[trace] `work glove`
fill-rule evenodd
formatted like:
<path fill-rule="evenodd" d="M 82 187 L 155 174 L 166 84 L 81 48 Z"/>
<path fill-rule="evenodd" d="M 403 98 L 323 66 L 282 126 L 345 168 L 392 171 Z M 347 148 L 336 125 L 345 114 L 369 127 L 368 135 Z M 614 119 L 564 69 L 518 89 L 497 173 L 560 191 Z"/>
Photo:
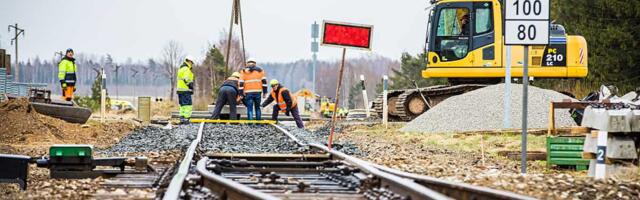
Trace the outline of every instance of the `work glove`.
<path fill-rule="evenodd" d="M 64 88 L 68 87 L 67 86 L 67 84 L 65 83 L 61 83 L 61 87 Z"/>
<path fill-rule="evenodd" d="M 194 89 L 194 82 L 191 82 L 187 84 L 188 88 L 192 90 Z"/>

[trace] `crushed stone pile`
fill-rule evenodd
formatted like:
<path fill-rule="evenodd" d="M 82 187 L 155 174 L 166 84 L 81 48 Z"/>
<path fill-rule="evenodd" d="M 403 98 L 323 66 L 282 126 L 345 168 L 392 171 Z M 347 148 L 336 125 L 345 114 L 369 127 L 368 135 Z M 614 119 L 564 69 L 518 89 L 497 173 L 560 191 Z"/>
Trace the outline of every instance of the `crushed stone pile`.
<path fill-rule="evenodd" d="M 300 140 L 305 143 L 315 143 L 322 144 L 326 146 L 328 141 L 328 137 L 330 133 L 330 123 L 328 123 L 312 131 L 304 129 L 297 128 L 296 126 L 282 126 L 294 136 Z M 360 150 L 353 142 L 349 141 L 334 141 L 331 148 L 342 152 L 349 155 L 366 156 L 366 153 Z M 342 132 L 342 126 L 336 125 L 335 133 L 339 133 Z"/>
<path fill-rule="evenodd" d="M 185 149 L 190 145 L 191 141 L 195 139 L 197 134 L 198 128 L 198 124 L 191 124 L 189 125 L 182 125 L 169 129 L 164 129 L 159 127 L 151 126 L 138 129 L 122 138 L 119 142 L 107 149 L 100 151 L 103 153 L 138 152 L 155 152 L 173 150 L 181 150 Z"/>
<path fill-rule="evenodd" d="M 503 126 L 503 108 L 504 84 L 498 84 L 479 89 L 464 94 L 451 97 L 440 103 L 407 124 L 400 130 L 404 132 L 427 132 L 432 133 L 495 130 L 505 129 Z M 533 86 L 529 86 L 528 111 L 528 128 L 547 128 L 550 103 L 552 101 L 560 101 L 572 98 L 552 90 L 543 89 Z M 511 102 L 510 106 L 511 114 L 511 127 L 506 129 L 521 129 L 522 111 L 522 84 L 511 84 Z M 567 127 L 576 125 L 568 110 L 556 110 L 556 127 Z"/>
<path fill-rule="evenodd" d="M 284 134 L 279 132 L 275 127 L 264 125 L 227 124 L 207 124 L 204 128 L 201 142 L 199 148 L 206 152 L 227 153 L 292 153 L 299 152 L 301 149 L 296 143 Z"/>

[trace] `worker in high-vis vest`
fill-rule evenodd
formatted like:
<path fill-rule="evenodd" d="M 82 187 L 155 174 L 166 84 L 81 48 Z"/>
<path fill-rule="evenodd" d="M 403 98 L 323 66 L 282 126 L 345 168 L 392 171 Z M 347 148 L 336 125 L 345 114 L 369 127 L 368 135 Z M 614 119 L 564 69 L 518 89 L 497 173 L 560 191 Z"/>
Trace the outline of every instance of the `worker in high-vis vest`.
<path fill-rule="evenodd" d="M 292 116 L 295 121 L 298 128 L 304 128 L 304 125 L 300 117 L 297 105 L 297 100 L 296 96 L 291 93 L 287 88 L 282 86 L 277 79 L 273 79 L 270 81 L 271 91 L 270 95 L 264 102 L 261 106 L 265 107 L 275 100 L 276 105 L 274 105 L 272 115 L 272 119 L 277 121 L 278 115 L 281 112 L 288 116 Z"/>
<path fill-rule="evenodd" d="M 250 120 L 254 119 L 261 120 L 261 112 L 260 107 L 261 103 L 261 99 L 266 97 L 267 92 L 267 83 L 266 74 L 261 67 L 256 66 L 256 60 L 252 58 L 248 58 L 246 67 L 240 71 L 239 90 L 239 94 L 243 97 L 244 103 L 247 109 L 247 118 Z M 251 116 L 255 113 L 255 117 Z"/>
<path fill-rule="evenodd" d="M 69 101 L 73 100 L 74 93 L 76 90 L 75 86 L 77 78 L 76 75 L 77 66 L 76 66 L 75 62 L 73 49 L 69 48 L 66 51 L 65 56 L 60 60 L 58 68 L 59 68 L 58 77 L 61 84 L 63 100 Z"/>
<path fill-rule="evenodd" d="M 179 111 L 181 124 L 188 124 L 191 117 L 192 109 L 192 98 L 195 81 L 193 72 L 192 71 L 192 67 L 194 64 L 194 57 L 190 55 L 185 57 L 185 59 L 183 63 L 180 67 L 177 72 L 177 91 L 179 102 L 180 107 Z"/>
<path fill-rule="evenodd" d="M 238 119 L 237 108 L 237 102 L 241 99 L 238 95 L 238 81 L 240 76 L 240 72 L 234 72 L 231 76 L 227 78 L 219 88 L 218 93 L 217 99 L 215 103 L 215 107 L 211 117 L 213 119 L 220 119 L 222 109 L 225 105 L 229 105 L 229 119 L 234 120 Z"/>

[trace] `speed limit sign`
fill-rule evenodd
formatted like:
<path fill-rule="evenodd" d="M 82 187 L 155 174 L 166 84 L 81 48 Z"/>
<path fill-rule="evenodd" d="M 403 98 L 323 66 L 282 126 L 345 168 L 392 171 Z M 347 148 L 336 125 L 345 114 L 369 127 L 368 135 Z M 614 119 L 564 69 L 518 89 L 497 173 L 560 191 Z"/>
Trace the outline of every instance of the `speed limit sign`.
<path fill-rule="evenodd" d="M 504 5 L 505 9 L 505 45 L 533 45 L 548 44 L 549 40 L 549 14 L 550 4 L 549 0 L 506 0 Z"/>

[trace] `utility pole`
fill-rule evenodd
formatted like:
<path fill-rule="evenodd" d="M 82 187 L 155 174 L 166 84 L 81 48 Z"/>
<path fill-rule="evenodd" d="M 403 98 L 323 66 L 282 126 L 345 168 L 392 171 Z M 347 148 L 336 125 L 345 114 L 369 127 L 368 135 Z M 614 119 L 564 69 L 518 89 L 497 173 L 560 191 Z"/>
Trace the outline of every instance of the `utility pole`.
<path fill-rule="evenodd" d="M 14 38 L 11 39 L 11 44 L 13 45 L 15 41 L 15 69 L 14 78 L 17 82 L 19 78 L 19 72 L 18 53 L 18 37 L 19 35 L 23 35 L 24 37 L 24 29 L 21 29 L 19 28 L 17 23 L 13 24 L 15 25 L 9 25 L 8 28 L 8 32 L 10 32 L 12 27 L 14 30 Z"/>

